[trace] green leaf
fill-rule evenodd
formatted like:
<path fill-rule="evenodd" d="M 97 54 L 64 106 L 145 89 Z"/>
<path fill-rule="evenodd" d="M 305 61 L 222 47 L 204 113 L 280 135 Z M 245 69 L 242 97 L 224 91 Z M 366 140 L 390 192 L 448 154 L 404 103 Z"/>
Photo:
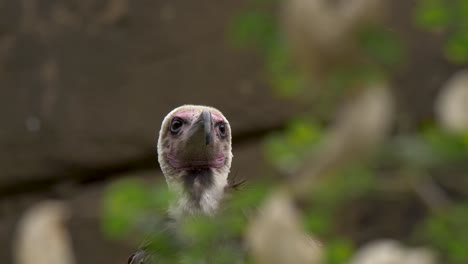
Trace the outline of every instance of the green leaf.
<path fill-rule="evenodd" d="M 398 64 L 402 62 L 403 58 L 403 47 L 396 36 L 395 37 L 391 31 L 385 30 L 381 28 L 369 28 L 361 33 L 360 40 L 361 47 L 367 55 L 379 63 L 386 66 L 393 66 Z"/>
<path fill-rule="evenodd" d="M 307 154 L 315 150 L 321 139 L 322 132 L 320 126 L 313 122 L 306 119 L 297 118 L 293 120 L 289 123 L 285 133 L 275 133 L 270 135 L 265 142 L 265 154 L 269 161 L 271 161 L 278 169 L 287 173 L 290 172 L 299 166 Z"/>
<path fill-rule="evenodd" d="M 416 17 L 415 15 L 417 25 L 427 30 L 431 30 L 443 28 L 447 27 L 451 22 L 452 16 L 451 11 L 444 0 L 421 0 L 419 5 L 416 10 Z"/>
<path fill-rule="evenodd" d="M 466 246 L 468 243 L 468 229 L 465 228 L 466 224 L 466 219 L 468 219 L 468 206 L 465 204 L 458 204 L 447 210 L 438 212 L 429 217 L 422 225 L 422 233 L 424 238 L 429 241 L 442 253 L 446 256 L 450 263 L 468 263 L 468 251 L 466 251 Z"/>
<path fill-rule="evenodd" d="M 335 240 L 327 244 L 326 259 L 326 263 L 329 264 L 342 264 L 347 262 L 350 258 L 352 254 L 354 249 L 353 245 L 350 241 L 346 240 Z"/>
<path fill-rule="evenodd" d="M 321 128 L 315 123 L 305 120 L 299 118 L 291 121 L 288 127 L 287 140 L 296 147 L 300 147 L 305 145 L 310 146 L 310 145 L 318 142 L 321 138 L 323 132 Z"/>
<path fill-rule="evenodd" d="M 461 29 L 466 28 L 468 25 L 468 1 L 466 0 L 458 0 L 457 2 L 457 6 L 456 11 L 455 9 L 457 19 L 457 23 Z"/>
<path fill-rule="evenodd" d="M 276 167 L 280 170 L 288 172 L 293 166 L 297 166 L 298 158 L 297 153 L 294 153 L 285 138 L 281 133 L 273 133 L 265 139 L 265 145 L 264 149 L 265 155 L 268 161 L 269 161 Z"/>
<path fill-rule="evenodd" d="M 256 46 L 261 48 L 265 48 L 269 46 L 272 40 L 276 35 L 276 24 L 275 20 L 271 14 L 265 12 L 251 11 L 241 15 L 234 19 L 234 21 L 229 31 L 229 38 L 235 47 L 245 47 Z"/>
<path fill-rule="evenodd" d="M 445 46 L 444 50 L 446 55 L 449 60 L 455 63 L 461 63 L 459 64 L 467 63 L 468 61 L 468 30 L 462 30 L 453 34 L 449 39 Z"/>
<path fill-rule="evenodd" d="M 129 231 L 135 226 L 138 219 L 150 205 L 150 198 L 148 190 L 143 183 L 136 180 L 122 180 L 111 185 L 105 194 L 103 204 L 103 222 L 104 232 L 111 237 L 121 237 Z"/>
<path fill-rule="evenodd" d="M 169 206 L 170 203 L 176 198 L 176 194 L 173 192 L 171 192 L 169 188 L 167 188 L 166 184 L 159 184 L 154 188 L 152 188 L 149 194 L 150 196 L 150 202 L 152 207 L 160 212 L 165 212 Z"/>
<path fill-rule="evenodd" d="M 371 190 L 374 185 L 375 187 L 375 178 L 370 168 L 361 164 L 352 164 L 337 171 L 335 175 L 329 176 L 327 180 L 323 182 L 314 194 L 315 199 L 324 206 L 328 206 L 332 209 L 341 203 L 360 196 Z"/>
<path fill-rule="evenodd" d="M 295 69 L 292 64 L 290 55 L 284 43 L 281 42 L 275 38 L 270 43 L 266 48 L 266 53 L 265 57 L 266 69 L 272 87 L 278 96 L 288 98 L 292 98 L 300 95 L 304 91 L 305 85 L 305 79 L 300 72 Z"/>
<path fill-rule="evenodd" d="M 190 218 L 183 222 L 182 229 L 183 233 L 195 244 L 203 245 L 207 246 L 213 243 L 217 239 L 221 236 L 220 227 L 218 222 L 213 219 L 206 216 L 198 216 L 196 217 Z"/>
<path fill-rule="evenodd" d="M 153 233 L 150 233 L 148 238 L 148 249 L 152 250 L 153 252 L 157 252 L 157 258 L 163 258 L 156 263 L 165 263 L 167 262 L 172 263 L 174 262 L 170 260 L 177 256 L 183 248 L 183 247 L 176 238 L 175 240 L 173 232 L 169 231 L 166 229 L 157 232 L 153 230 Z M 168 261 L 163 262 L 163 259 Z"/>
<path fill-rule="evenodd" d="M 305 229 L 313 234 L 323 237 L 329 235 L 333 230 L 333 225 L 334 223 L 332 215 L 332 211 L 321 207 L 316 208 L 307 210 L 305 215 L 304 222 Z"/>
<path fill-rule="evenodd" d="M 270 188 L 269 184 L 263 181 L 262 184 L 258 183 L 249 183 L 249 186 L 242 190 L 242 195 L 234 195 L 229 202 L 230 207 L 236 210 L 240 210 L 253 208 L 258 207 L 263 200 L 269 192 Z"/>
<path fill-rule="evenodd" d="M 278 75 L 271 75 L 270 78 L 271 84 L 273 88 L 275 93 L 280 97 L 287 98 L 293 98 L 299 96 L 304 90 L 305 83 L 300 74 L 293 71 L 285 70 L 286 71 Z"/>
<path fill-rule="evenodd" d="M 436 128 L 428 128 L 422 132 L 422 137 L 427 143 L 430 147 L 432 152 L 437 156 L 439 160 L 444 161 L 460 160 L 466 158 L 468 154 L 468 143 L 465 139 L 463 135 L 450 134 L 442 131 Z"/>

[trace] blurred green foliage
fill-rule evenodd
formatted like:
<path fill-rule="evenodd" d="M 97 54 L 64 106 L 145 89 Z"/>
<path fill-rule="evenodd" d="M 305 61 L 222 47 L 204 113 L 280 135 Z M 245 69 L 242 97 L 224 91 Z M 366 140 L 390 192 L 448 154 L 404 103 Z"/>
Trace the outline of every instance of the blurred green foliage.
<path fill-rule="evenodd" d="M 124 181 L 114 184 L 107 193 L 103 203 L 104 213 L 104 231 L 111 237 L 119 237 L 125 234 L 129 229 L 135 225 L 135 221 L 139 218 L 142 211 L 148 207 L 149 205 L 148 193 L 145 186 L 138 182 L 134 181 Z"/>
<path fill-rule="evenodd" d="M 351 257 L 354 250 L 354 246 L 352 244 L 349 240 L 334 240 L 327 244 L 327 248 L 325 260 L 327 264 L 341 264 L 346 263 L 347 260 Z"/>
<path fill-rule="evenodd" d="M 433 246 L 441 252 L 443 252 L 448 262 L 453 263 L 467 263 L 468 259 L 468 252 L 465 247 L 468 243 L 468 231 L 466 228 L 466 222 L 468 218 L 468 206 L 465 204 L 458 204 L 434 214 L 426 219 L 422 226 L 422 235 L 426 240 L 431 241 Z"/>
<path fill-rule="evenodd" d="M 276 41 L 277 33 L 277 29 L 275 25 L 275 19 L 272 14 L 260 11 L 249 11 L 235 18 L 231 29 L 229 38 L 234 45 L 239 48 L 251 47 L 260 48 L 264 50 L 268 50 L 272 44 L 272 43 Z"/>
<path fill-rule="evenodd" d="M 109 237 L 116 238 L 126 237 L 131 232 L 140 232 L 145 233 L 152 229 L 154 225 L 163 221 L 164 215 L 171 200 L 175 197 L 169 191 L 165 185 L 149 186 L 137 180 L 131 179 L 119 181 L 111 185 L 103 199 L 103 230 Z"/>
<path fill-rule="evenodd" d="M 264 59 L 266 74 L 268 76 L 267 80 L 276 93 L 281 96 L 290 98 L 299 95 L 303 90 L 305 85 L 302 76 L 294 67 L 292 63 L 291 58 L 276 23 L 276 18 L 272 13 L 260 8 L 256 7 L 254 11 L 247 11 L 235 18 L 230 28 L 228 38 L 234 47 L 246 49 L 250 48 L 260 52 Z M 271 4 L 273 1 L 263 1 L 259 4 Z"/>
<path fill-rule="evenodd" d="M 278 169 L 284 173 L 289 173 L 293 172 L 304 162 L 305 154 L 311 154 L 310 152 L 314 150 L 314 146 L 318 144 L 323 134 L 323 128 L 319 125 L 313 122 L 310 122 L 303 118 L 297 118 L 290 121 L 285 132 L 272 133 L 265 139 L 265 155 Z"/>
<path fill-rule="evenodd" d="M 451 62 L 464 64 L 468 62 L 468 0 L 420 0 L 415 17 L 418 25 L 427 30 L 444 32 L 447 36 L 447 41 L 444 48 L 444 52 L 446 56 Z"/>
<path fill-rule="evenodd" d="M 192 217 L 185 219 L 177 230 L 171 230 L 167 215 L 167 210 L 174 197 L 167 189 L 165 182 L 153 187 L 137 180 L 122 180 L 111 185 L 106 193 L 103 206 L 103 229 L 110 238 L 117 239 L 129 236 L 144 241 L 142 245 L 151 251 L 157 252 L 156 257 L 157 263 L 246 263 L 248 260 L 240 240 L 247 226 L 248 216 L 254 212 L 254 208 L 258 207 L 270 190 L 271 185 L 263 183 L 251 183 L 242 191 L 242 195 L 234 195 L 217 218 L 205 216 Z"/>
<path fill-rule="evenodd" d="M 424 181 L 426 177 L 431 177 L 431 172 L 454 163 L 468 160 L 468 135 L 449 134 L 435 124 L 410 134 L 400 133 L 389 138 L 371 158 L 360 163 L 349 164 L 333 172 L 311 192 L 310 199 L 311 205 L 303 209 L 305 229 L 325 240 L 326 258 L 328 264 L 346 263 L 357 247 L 352 237 L 346 237 L 338 231 L 341 224 L 339 214 L 343 207 L 352 206 L 354 201 L 372 200 L 380 195 L 388 195 L 380 190 L 382 168 L 394 174 L 392 178 L 413 177 L 408 181 Z M 366 60 L 342 67 L 335 67 L 319 92 L 309 96 L 314 87 L 314 80 L 308 80 L 295 68 L 279 31 L 275 18 L 271 12 L 258 7 L 275 3 L 261 0 L 254 2 L 254 11 L 247 11 L 235 19 L 230 29 L 229 40 L 238 48 L 252 48 L 258 51 L 265 62 L 265 71 L 274 91 L 280 96 L 304 103 L 309 109 L 333 112 L 341 97 L 356 85 L 392 77 L 392 69 L 405 62 L 405 47 L 396 35 L 373 24 L 358 33 L 358 44 Z M 152 232 L 151 245 L 161 258 L 160 263 L 238 263 L 251 262 L 239 241 L 245 232 L 247 221 L 269 191 L 275 188 L 276 184 L 263 182 L 250 184 L 230 200 L 217 218 L 201 217 L 189 218 L 182 224 L 181 235 L 186 240 L 175 243 L 174 234 L 163 232 Z M 116 184 L 110 188 L 104 202 L 104 230 L 112 237 L 121 237 L 136 229 L 144 233 L 151 229 L 149 222 L 163 227 L 165 211 L 172 197 L 163 183 L 157 189 L 135 181 L 125 181 Z M 283 131 L 270 134 L 264 139 L 264 155 L 278 171 L 286 175 L 293 174 L 314 156 L 318 155 L 327 131 L 322 115 L 315 116 L 299 116 L 291 120 Z M 409 240 L 418 236 L 420 243 L 434 247 L 452 264 L 468 263 L 468 254 L 465 248 L 468 243 L 468 234 L 464 227 L 468 214 L 468 206 L 465 200 L 456 205 L 429 212 L 418 224 L 419 228 L 404 238 Z M 444 30 L 449 34 L 444 52 L 451 61 L 465 64 L 468 60 L 468 0 L 420 0 L 415 16 L 416 24 L 427 30 Z M 407 176 L 408 171 L 414 174 Z"/>
<path fill-rule="evenodd" d="M 392 32 L 379 27 L 373 26 L 364 29 L 359 35 L 359 44 L 366 55 L 382 66 L 389 67 L 393 67 L 398 65 L 404 62 L 404 48 L 398 37 Z"/>

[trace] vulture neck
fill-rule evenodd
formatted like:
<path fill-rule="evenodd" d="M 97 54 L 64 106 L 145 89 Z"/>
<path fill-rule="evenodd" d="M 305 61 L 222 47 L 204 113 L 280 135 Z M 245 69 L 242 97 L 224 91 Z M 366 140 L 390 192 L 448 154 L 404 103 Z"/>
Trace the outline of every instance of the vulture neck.
<path fill-rule="evenodd" d="M 169 207 L 169 215 L 176 220 L 191 215 L 215 215 L 224 196 L 225 188 L 227 185 L 227 179 L 228 171 L 223 173 L 223 170 L 215 169 L 204 169 L 202 170 L 184 171 L 176 178 L 180 179 L 176 182 L 167 181 L 170 188 L 176 192 L 177 197 L 174 203 Z"/>

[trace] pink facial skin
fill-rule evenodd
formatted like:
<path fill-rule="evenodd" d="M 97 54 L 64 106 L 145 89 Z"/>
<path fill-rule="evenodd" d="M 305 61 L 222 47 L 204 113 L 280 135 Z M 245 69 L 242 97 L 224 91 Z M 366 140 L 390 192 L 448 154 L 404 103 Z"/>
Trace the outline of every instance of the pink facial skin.
<path fill-rule="evenodd" d="M 191 119 L 194 115 L 198 113 L 198 111 L 194 110 L 184 110 L 182 111 L 177 112 L 172 116 L 186 119 Z M 211 113 L 212 117 L 212 118 L 215 122 L 219 122 L 221 121 L 226 122 L 223 117 L 215 113 Z"/>
<path fill-rule="evenodd" d="M 189 169 L 212 168 L 220 168 L 224 166 L 226 157 L 221 154 L 218 156 L 213 157 L 213 159 L 207 160 L 180 160 L 175 153 L 170 152 L 166 156 L 167 160 L 170 165 L 176 169 Z M 193 120 L 195 115 L 196 115 L 200 112 L 196 110 L 183 110 L 173 114 L 173 117 L 177 117 L 186 120 Z M 215 113 L 211 113 L 213 123 L 223 122 L 227 122 L 223 117 Z M 216 131 L 213 132 L 217 133 Z"/>
<path fill-rule="evenodd" d="M 223 156 L 216 157 L 215 159 L 210 161 L 204 160 L 200 160 L 182 161 L 178 159 L 174 156 L 170 154 L 166 155 L 168 161 L 171 166 L 177 169 L 181 169 L 202 168 L 220 168 L 224 166 L 225 161 L 225 157 Z"/>

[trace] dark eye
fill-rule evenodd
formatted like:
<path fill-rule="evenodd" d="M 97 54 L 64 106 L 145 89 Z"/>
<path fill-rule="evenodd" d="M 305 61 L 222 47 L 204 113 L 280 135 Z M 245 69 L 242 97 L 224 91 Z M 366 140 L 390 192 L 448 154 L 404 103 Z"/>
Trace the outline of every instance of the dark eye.
<path fill-rule="evenodd" d="M 219 132 L 222 137 L 226 136 L 226 126 L 225 124 L 221 122 L 222 123 L 218 123 L 218 128 Z"/>
<path fill-rule="evenodd" d="M 172 134 L 177 134 L 181 129 L 184 123 L 181 119 L 177 118 L 174 118 L 171 123 L 170 130 Z"/>

